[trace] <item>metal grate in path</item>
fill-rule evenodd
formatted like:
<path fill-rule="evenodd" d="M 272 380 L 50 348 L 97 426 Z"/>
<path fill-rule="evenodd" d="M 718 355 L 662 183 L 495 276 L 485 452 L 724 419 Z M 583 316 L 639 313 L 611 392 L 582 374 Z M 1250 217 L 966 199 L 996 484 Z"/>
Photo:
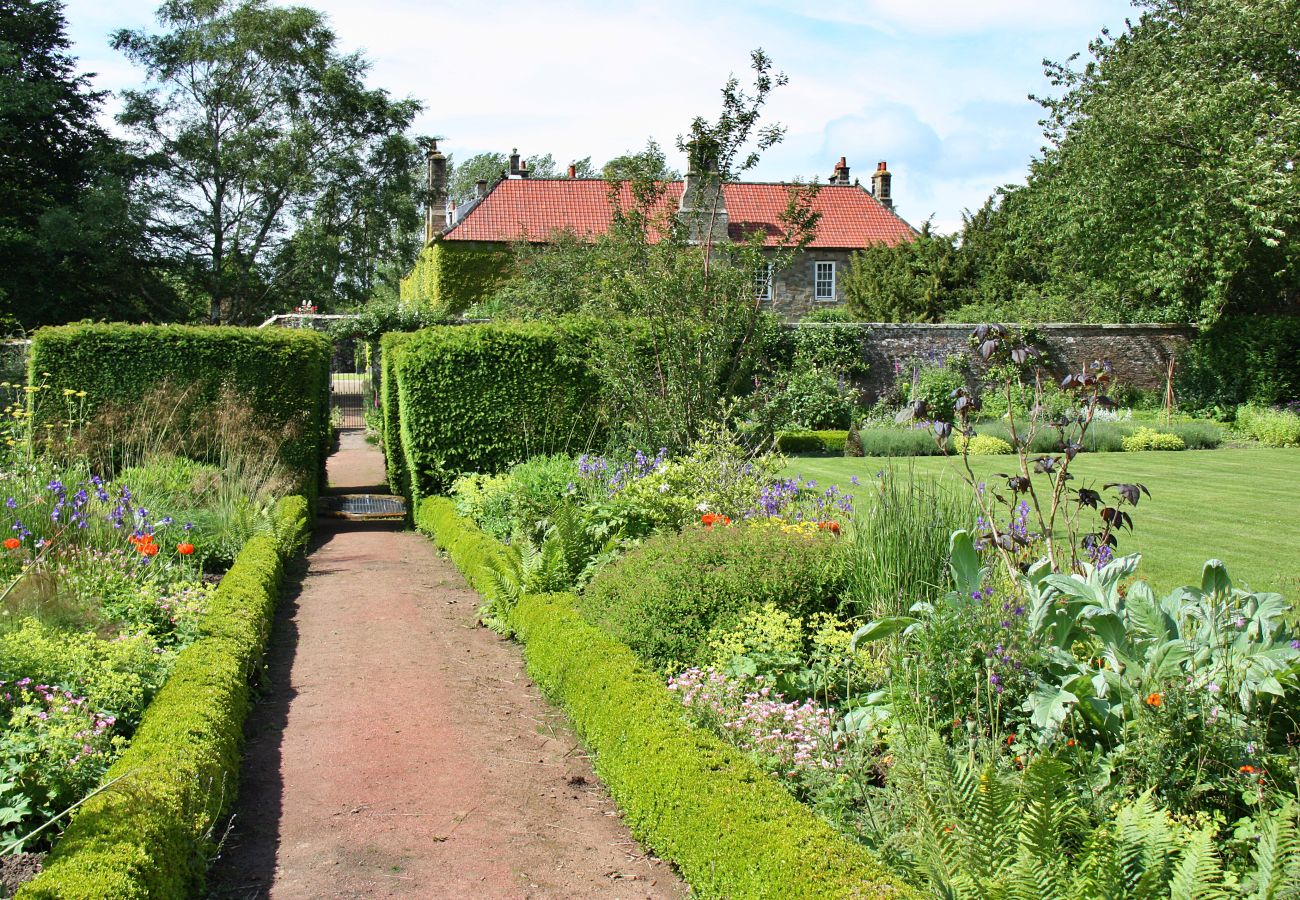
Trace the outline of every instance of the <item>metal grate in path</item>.
<path fill-rule="evenodd" d="M 320 511 L 322 515 L 350 520 L 403 520 L 407 514 L 404 500 L 401 496 L 366 494 L 345 494 L 320 497 Z"/>

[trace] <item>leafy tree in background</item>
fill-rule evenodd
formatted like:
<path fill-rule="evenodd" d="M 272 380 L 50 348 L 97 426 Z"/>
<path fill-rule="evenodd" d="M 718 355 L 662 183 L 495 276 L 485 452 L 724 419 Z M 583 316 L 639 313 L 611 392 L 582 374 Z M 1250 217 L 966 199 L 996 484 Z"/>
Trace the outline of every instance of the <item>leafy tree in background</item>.
<path fill-rule="evenodd" d="M 128 319 L 187 318 L 189 310 L 152 257 L 147 240 L 144 211 L 131 200 L 130 188 L 146 171 L 94 122 L 103 96 L 88 89 L 89 76 L 75 74 L 75 61 L 70 55 L 62 4 L 53 0 L 8 0 L 0 5 L 0 261 L 0 312 L 12 330 L 88 318 Z"/>
<path fill-rule="evenodd" d="M 896 246 L 873 245 L 855 253 L 844 277 L 844 290 L 848 310 L 857 320 L 879 322 L 939 322 L 954 294 L 956 271 L 954 240 L 950 237 L 934 234 L 927 220 L 916 239 Z"/>
<path fill-rule="evenodd" d="M 681 180 L 681 173 L 667 165 L 665 157 L 657 143 L 651 140 L 642 151 L 620 155 L 608 161 L 602 169 L 601 174 L 607 181 L 633 180 L 638 178 L 665 181 Z"/>
<path fill-rule="evenodd" d="M 1143 319 L 1212 322 L 1221 314 L 1293 307 L 1300 293 L 1300 21 L 1300 0 L 1138 0 L 1141 17 L 1117 37 L 1105 32 L 1089 46 L 1092 58 L 1085 65 L 1046 63 L 1048 77 L 1063 94 L 1043 100 L 1048 148 L 1032 165 L 1026 186 L 1002 191 L 994 211 L 968 223 L 963 243 L 984 256 L 970 270 L 975 282 L 970 300 L 987 305 L 996 298 L 1015 313 L 1039 303 L 1052 310 L 1072 298 L 1088 303 L 1092 318 L 1120 321 Z"/>
<path fill-rule="evenodd" d="M 509 157 L 506 153 L 484 152 L 469 157 L 461 164 L 449 159 L 448 185 L 450 200 L 459 203 L 469 200 L 476 194 L 476 182 L 484 180 L 491 186 L 509 171 Z M 546 178 L 558 177 L 560 173 L 552 155 L 548 153 L 543 155 L 534 155 L 525 159 L 531 177 Z"/>
<path fill-rule="evenodd" d="M 415 100 L 392 101 L 386 92 L 365 86 L 368 63 L 359 54 L 341 55 L 321 13 L 304 7 L 276 7 L 263 0 L 170 0 L 157 11 L 161 32 L 118 31 L 112 45 L 145 70 L 149 88 L 125 93 L 120 121 L 138 140 L 140 153 L 160 167 L 149 196 L 161 245 L 178 266 L 189 289 L 208 298 L 211 321 L 248 322 L 285 305 L 285 298 L 306 297 L 315 303 L 355 297 L 373 279 L 378 259 L 410 250 L 394 240 L 418 195 L 408 186 L 420 152 L 416 142 L 404 136 L 420 106 Z"/>

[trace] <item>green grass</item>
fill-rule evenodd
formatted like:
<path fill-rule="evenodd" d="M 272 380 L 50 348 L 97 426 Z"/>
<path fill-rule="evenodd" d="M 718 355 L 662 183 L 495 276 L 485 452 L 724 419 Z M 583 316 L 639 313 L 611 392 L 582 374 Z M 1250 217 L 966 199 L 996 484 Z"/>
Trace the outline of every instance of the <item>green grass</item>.
<path fill-rule="evenodd" d="M 1141 552 L 1144 556 L 1140 571 L 1158 591 L 1198 582 L 1205 559 L 1222 558 L 1238 585 L 1283 593 L 1290 601 L 1300 599 L 1300 510 L 1295 489 L 1300 482 L 1300 451 L 1289 449 L 1224 449 L 1204 451 L 1083 454 L 1075 460 L 1076 485 L 1095 486 L 1112 481 L 1141 482 L 1151 490 L 1151 498 L 1144 497 L 1134 514 L 1135 532 L 1121 535 L 1120 553 Z M 792 457 L 786 474 L 816 479 L 823 487 L 835 482 L 850 493 L 863 490 L 850 485 L 851 475 L 865 482 L 885 466 L 955 480 L 960 460 L 928 457 L 905 459 Z M 974 471 L 991 479 L 993 473 L 1013 471 L 1014 457 L 972 458 Z"/>

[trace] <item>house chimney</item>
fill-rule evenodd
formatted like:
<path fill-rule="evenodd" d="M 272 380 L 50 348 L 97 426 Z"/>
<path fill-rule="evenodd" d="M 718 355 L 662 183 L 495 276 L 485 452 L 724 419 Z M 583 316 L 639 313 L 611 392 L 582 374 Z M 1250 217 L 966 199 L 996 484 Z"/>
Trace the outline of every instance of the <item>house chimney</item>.
<path fill-rule="evenodd" d="M 427 168 L 426 186 L 428 194 L 428 204 L 426 208 L 426 228 L 425 243 L 429 244 L 445 230 L 447 225 L 447 181 L 446 158 L 438 149 L 435 139 L 428 152 L 426 160 Z"/>
<path fill-rule="evenodd" d="M 488 189 L 488 181 L 485 179 L 478 179 L 475 186 L 476 190 L 475 197 L 480 198 L 486 196 Z"/>
<path fill-rule="evenodd" d="M 517 148 L 513 148 L 509 158 L 509 177 L 521 177 L 520 168 L 520 158 Z"/>
<path fill-rule="evenodd" d="M 568 173 L 567 177 L 574 180 L 577 176 L 576 168 L 576 164 L 570 164 L 568 167 Z"/>
<path fill-rule="evenodd" d="M 520 161 L 518 168 L 518 174 L 520 178 L 529 178 L 529 173 L 526 161 Z"/>
<path fill-rule="evenodd" d="M 872 176 L 872 195 L 886 208 L 892 210 L 893 206 L 891 187 L 892 175 L 887 169 L 887 163 L 881 160 Z"/>
<path fill-rule="evenodd" d="M 707 240 L 712 245 L 721 245 L 728 241 L 728 218 L 722 180 L 717 165 L 716 155 L 699 152 L 697 146 L 693 144 L 688 149 L 689 163 L 677 214 L 678 218 L 688 228 L 688 239 L 693 243 L 703 243 Z"/>
<path fill-rule="evenodd" d="M 846 163 L 846 158 L 841 156 L 828 183 L 835 185 L 849 185 L 849 167 Z"/>

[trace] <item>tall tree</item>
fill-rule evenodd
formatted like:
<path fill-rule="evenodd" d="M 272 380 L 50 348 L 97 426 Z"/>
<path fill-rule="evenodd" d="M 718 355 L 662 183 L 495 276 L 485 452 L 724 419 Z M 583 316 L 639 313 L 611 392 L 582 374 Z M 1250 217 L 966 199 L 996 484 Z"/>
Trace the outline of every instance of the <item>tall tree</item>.
<path fill-rule="evenodd" d="M 1292 304 L 1300 294 L 1300 5 L 1300 0 L 1135 0 L 1142 15 L 1117 36 L 1105 32 L 1091 44 L 1088 62 L 1046 63 L 1047 74 L 1061 95 L 1043 99 L 1048 148 L 1033 164 L 1025 187 L 1005 192 L 997 214 L 1006 240 L 1000 252 L 1040 260 L 996 268 L 1003 272 L 1046 265 L 1050 282 L 1089 294 L 1100 317 L 1118 319 L 1152 318 L 1209 322 L 1224 312 Z"/>
<path fill-rule="evenodd" d="M 681 179 L 681 173 L 668 166 L 662 151 L 655 141 L 649 140 L 645 149 L 635 152 L 630 152 L 610 159 L 602 169 L 602 175 L 607 181 L 632 180 L 638 178 L 647 177 L 655 180 L 674 181 Z"/>
<path fill-rule="evenodd" d="M 330 292 L 321 301 L 338 297 L 342 260 L 357 244 L 368 245 L 390 231 L 375 220 L 393 217 L 388 209 L 374 210 L 376 184 L 406 178 L 419 152 L 414 141 L 403 137 L 421 106 L 412 99 L 393 101 L 385 91 L 366 87 L 367 62 L 359 53 L 341 55 L 321 13 L 304 7 L 276 7 L 263 0 L 169 0 L 157 11 L 161 32 L 118 31 L 112 44 L 144 69 L 150 84 L 145 90 L 125 92 L 120 122 L 138 139 L 142 152 L 161 165 L 151 196 L 159 212 L 157 229 L 168 252 L 182 267 L 192 287 L 208 297 L 211 321 L 248 322 L 309 287 Z"/>
<path fill-rule="evenodd" d="M 450 200 L 460 203 L 475 197 L 477 182 L 481 180 L 491 185 L 508 173 L 510 164 L 508 154 L 495 152 L 483 152 L 469 157 L 459 164 L 449 159 L 448 187 Z M 544 178 L 554 178 L 560 174 L 551 153 L 530 156 L 524 160 L 531 177 Z"/>
<path fill-rule="evenodd" d="M 184 317 L 187 311 L 159 273 L 146 242 L 142 210 L 130 200 L 129 185 L 142 174 L 140 167 L 94 121 L 103 96 L 89 89 L 89 76 L 75 74 L 75 60 L 70 55 L 62 4 L 53 0 L 6 0 L 0 4 L 0 261 L 0 315 L 25 328 L 89 317 L 141 319 Z"/>

